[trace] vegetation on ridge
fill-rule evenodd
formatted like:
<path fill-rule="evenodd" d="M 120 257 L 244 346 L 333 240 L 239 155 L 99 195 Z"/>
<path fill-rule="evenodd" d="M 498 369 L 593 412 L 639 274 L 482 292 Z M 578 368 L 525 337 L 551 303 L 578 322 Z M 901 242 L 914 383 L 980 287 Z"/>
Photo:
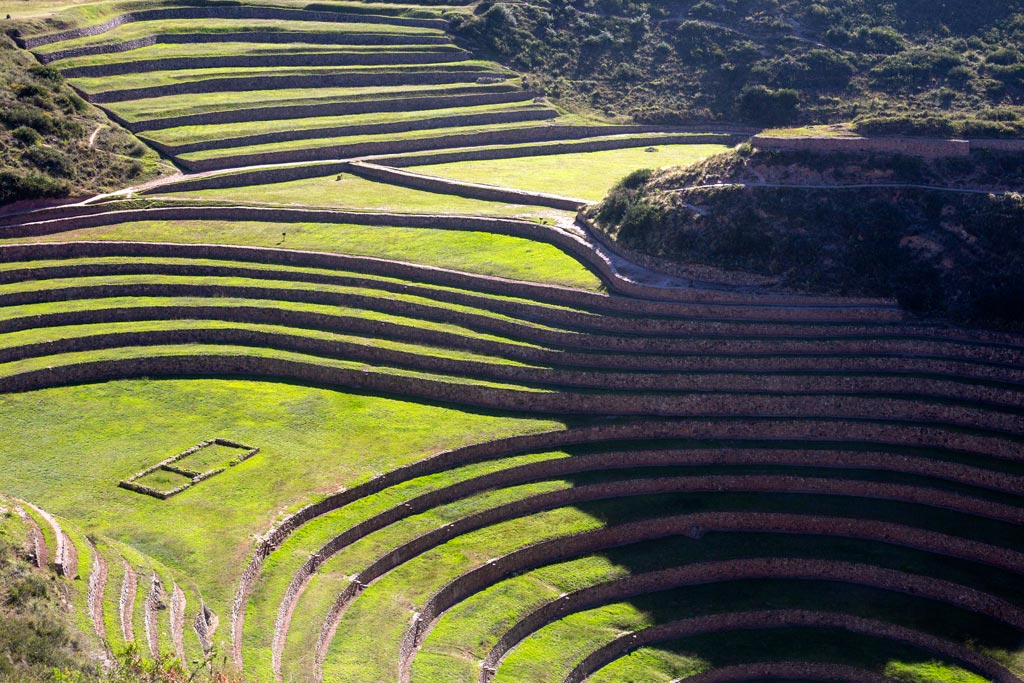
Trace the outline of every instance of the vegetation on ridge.
<path fill-rule="evenodd" d="M 19 50 L 7 36 L 0 34 L 0 69 L 6 76 L 0 86 L 0 205 L 22 200 L 78 196 L 120 188 L 155 174 L 157 156 L 128 134 L 113 124 L 100 112 L 88 104 L 69 87 L 57 69 L 37 64 L 29 55 Z"/>
<path fill-rule="evenodd" d="M 1012 136 L 1024 132 L 1024 5 L 1018 0 L 981 0 L 966 11 L 957 3 L 885 2 L 878 0 L 730 0 L 726 2 L 650 0 L 537 0 L 527 3 L 487 2 L 477 4 L 475 16 L 453 15 L 453 27 L 463 40 L 492 52 L 502 61 L 530 75 L 528 84 L 570 106 L 650 123 L 743 122 L 756 125 L 857 119 L 864 132 L 909 132 L 944 135 Z"/>
<path fill-rule="evenodd" d="M 1021 322 L 1024 309 L 1024 265 L 1018 256 L 1024 251 L 1024 196 L 998 190 L 1018 186 L 1024 169 L 1016 155 L 989 155 L 931 160 L 884 154 L 759 151 L 744 146 L 689 168 L 637 171 L 623 179 L 602 202 L 588 211 L 600 229 L 627 249 L 672 261 L 773 276 L 785 288 L 838 294 L 893 297 L 910 310 L 975 322 Z M 983 186 L 994 192 L 932 189 Z"/>

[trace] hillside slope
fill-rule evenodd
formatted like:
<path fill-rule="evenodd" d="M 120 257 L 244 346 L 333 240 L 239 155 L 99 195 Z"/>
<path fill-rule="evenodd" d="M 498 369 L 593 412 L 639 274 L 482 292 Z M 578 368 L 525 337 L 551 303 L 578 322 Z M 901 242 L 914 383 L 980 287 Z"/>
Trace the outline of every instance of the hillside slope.
<path fill-rule="evenodd" d="M 107 119 L 105 115 L 84 101 L 67 85 L 59 71 L 42 66 L 5 35 L 0 35 L 0 70 L 5 76 L 0 88 L 0 205 L 22 200 L 86 195 L 119 188 L 158 174 L 157 155 Z"/>
<path fill-rule="evenodd" d="M 1019 257 L 1024 247 L 1024 199 L 1008 190 L 1019 187 L 1023 170 L 1018 157 L 976 154 L 971 158 L 926 161 L 897 155 L 762 151 L 742 147 L 692 167 L 637 172 L 624 179 L 601 204 L 588 210 L 600 230 L 622 246 L 645 255 L 770 276 L 782 287 L 814 292 L 893 297 L 910 310 L 950 316 L 961 320 L 1020 323 L 1024 307 L 1024 266 Z"/>
<path fill-rule="evenodd" d="M 958 3 L 886 2 L 879 0 L 845 0 L 827 3 L 810 0 L 653 1 L 633 0 L 536 0 L 526 3 L 480 3 L 473 18 L 456 23 L 456 33 L 471 44 L 491 50 L 507 64 L 531 74 L 531 83 L 567 105 L 647 122 L 678 123 L 725 121 L 768 125 L 791 122 L 826 122 L 859 118 L 865 130 L 917 131 L 930 134 L 1012 135 L 1021 132 L 1024 91 L 1024 18 L 1019 0 L 983 0 L 966 11 Z"/>

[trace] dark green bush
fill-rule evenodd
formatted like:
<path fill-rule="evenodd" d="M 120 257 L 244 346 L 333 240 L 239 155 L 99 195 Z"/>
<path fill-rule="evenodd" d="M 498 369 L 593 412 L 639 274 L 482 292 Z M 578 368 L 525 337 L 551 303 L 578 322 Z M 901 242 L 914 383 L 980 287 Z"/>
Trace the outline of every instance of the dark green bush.
<path fill-rule="evenodd" d="M 1018 63 L 1024 60 L 1024 56 L 1019 50 L 1008 47 L 1001 47 L 988 54 L 985 60 L 987 63 L 1005 66 Z"/>
<path fill-rule="evenodd" d="M 746 121 L 763 125 L 775 125 L 789 123 L 796 119 L 800 97 L 798 91 L 791 89 L 784 89 L 774 90 L 762 85 L 744 87 L 737 99 L 736 105 L 739 116 Z"/>
<path fill-rule="evenodd" d="M 33 129 L 42 134 L 54 133 L 58 125 L 53 117 L 46 113 L 35 108 L 24 105 L 16 105 L 0 112 L 0 119 L 7 127 L 12 129 L 22 126 L 26 126 Z"/>
<path fill-rule="evenodd" d="M 32 76 L 42 81 L 48 82 L 55 85 L 63 83 L 64 79 L 61 73 L 56 67 L 45 65 L 37 65 L 29 68 L 28 71 Z"/>
<path fill-rule="evenodd" d="M 0 205 L 22 200 L 68 196 L 71 187 L 65 182 L 59 181 L 43 174 L 31 172 L 24 174 L 15 173 L 10 171 L 0 170 Z"/>
<path fill-rule="evenodd" d="M 25 159 L 42 171 L 50 175 L 64 177 L 69 177 L 73 174 L 74 165 L 67 155 L 51 147 L 36 146 L 29 149 L 23 155 Z"/>
<path fill-rule="evenodd" d="M 12 132 L 12 135 L 15 139 L 24 144 L 30 146 L 36 144 L 42 140 L 42 136 L 34 129 L 24 125 L 15 128 Z"/>
<path fill-rule="evenodd" d="M 904 51 L 886 58 L 869 72 L 875 82 L 886 87 L 905 88 L 921 87 L 928 84 L 931 79 L 946 75 L 952 68 L 962 65 L 962 58 L 948 49 L 919 48 Z"/>
<path fill-rule="evenodd" d="M 633 202 L 627 209 L 622 218 L 618 237 L 626 243 L 644 241 L 649 239 L 657 230 L 659 225 L 663 220 L 663 215 L 659 206 L 644 200 Z"/>

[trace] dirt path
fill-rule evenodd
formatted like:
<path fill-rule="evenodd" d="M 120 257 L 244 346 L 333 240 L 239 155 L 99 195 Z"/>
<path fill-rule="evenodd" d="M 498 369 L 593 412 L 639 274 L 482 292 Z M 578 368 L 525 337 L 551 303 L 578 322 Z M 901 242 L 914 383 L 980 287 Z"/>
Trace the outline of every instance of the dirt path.
<path fill-rule="evenodd" d="M 105 124 L 99 124 L 94 130 L 90 136 L 88 146 L 90 149 L 94 148 L 96 139 L 99 132 L 104 128 L 109 127 Z"/>
<path fill-rule="evenodd" d="M 124 569 L 124 575 L 119 603 L 122 633 L 126 643 L 134 643 L 134 636 L 133 613 L 138 581 L 136 573 L 126 559 L 122 558 Z"/>

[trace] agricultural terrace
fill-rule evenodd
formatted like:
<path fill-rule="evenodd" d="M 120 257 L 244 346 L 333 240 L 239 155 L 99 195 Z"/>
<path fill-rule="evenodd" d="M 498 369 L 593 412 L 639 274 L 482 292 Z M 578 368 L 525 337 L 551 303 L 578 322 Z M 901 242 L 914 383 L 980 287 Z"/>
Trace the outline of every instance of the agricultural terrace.
<path fill-rule="evenodd" d="M 662 276 L 613 253 L 572 218 L 632 169 L 698 161 L 741 139 L 727 132 L 608 125 L 565 114 L 521 85 L 517 75 L 459 48 L 447 32 L 447 19 L 469 7 L 378 2 L 144 2 L 62 3 L 53 17 L 27 12 L 17 39 L 118 123 L 179 166 L 180 175 L 91 201 L 0 216 L 0 462 L 23 544 L 67 581 L 73 613 L 99 653 L 129 646 L 194 664 L 211 656 L 255 681 L 493 683 L 774 680 L 935 683 L 1012 683 L 1024 677 L 1024 455 L 1024 340 L 1012 334 L 959 328 L 910 318 L 890 301 L 803 296 Z"/>

